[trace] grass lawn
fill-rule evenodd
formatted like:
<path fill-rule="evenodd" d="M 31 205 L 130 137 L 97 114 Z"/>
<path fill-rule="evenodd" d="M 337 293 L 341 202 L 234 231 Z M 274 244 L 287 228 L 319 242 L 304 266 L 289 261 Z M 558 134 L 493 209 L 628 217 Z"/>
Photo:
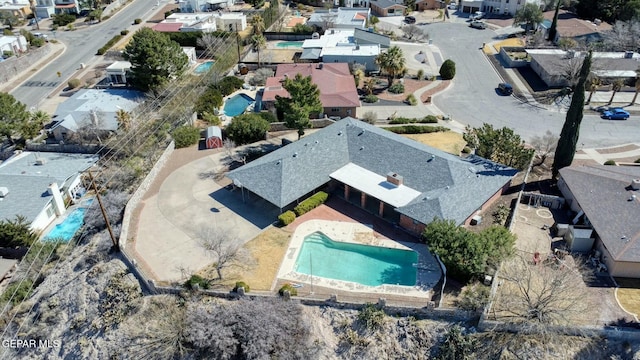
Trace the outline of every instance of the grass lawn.
<path fill-rule="evenodd" d="M 218 290 L 225 288 L 232 289 L 236 281 L 243 281 L 249 285 L 251 290 L 270 291 L 289 243 L 291 232 L 279 228 L 271 227 L 262 232 L 255 238 L 250 241 L 244 246 L 252 260 L 250 265 L 242 265 L 230 267 L 223 270 L 224 281 L 215 281 L 211 288 Z M 207 279 L 214 279 L 217 277 L 215 267 L 211 265 L 197 273 Z"/>
<path fill-rule="evenodd" d="M 493 45 L 497 52 L 500 52 L 501 47 L 505 46 L 508 47 L 520 47 L 524 46 L 524 43 L 522 39 L 518 38 L 511 38 L 502 41 Z"/>
<path fill-rule="evenodd" d="M 630 313 L 633 313 L 636 317 L 640 316 L 640 279 L 624 278 L 615 278 L 616 281 L 620 287 L 616 291 L 618 300 L 623 309 Z"/>
<path fill-rule="evenodd" d="M 450 131 L 442 132 L 419 134 L 403 134 L 403 136 L 441 150 L 458 156 L 466 144 L 466 143 L 463 139 L 461 134 Z"/>

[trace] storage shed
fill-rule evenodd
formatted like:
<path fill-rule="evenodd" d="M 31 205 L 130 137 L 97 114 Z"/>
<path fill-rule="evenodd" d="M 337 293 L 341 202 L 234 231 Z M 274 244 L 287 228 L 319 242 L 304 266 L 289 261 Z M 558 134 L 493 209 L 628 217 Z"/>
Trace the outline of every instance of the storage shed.
<path fill-rule="evenodd" d="M 222 135 L 221 128 L 217 126 L 211 126 L 206 129 L 205 136 L 205 143 L 207 149 L 219 148 L 223 146 L 222 139 Z"/>

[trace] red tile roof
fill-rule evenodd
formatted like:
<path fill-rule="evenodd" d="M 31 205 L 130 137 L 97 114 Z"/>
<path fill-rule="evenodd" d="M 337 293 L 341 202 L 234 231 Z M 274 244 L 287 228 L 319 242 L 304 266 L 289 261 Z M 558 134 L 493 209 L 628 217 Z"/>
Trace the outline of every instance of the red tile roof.
<path fill-rule="evenodd" d="M 281 85 L 281 81 L 286 77 L 293 78 L 296 74 L 300 74 L 305 77 L 312 76 L 312 82 L 317 85 L 320 92 L 320 99 L 324 107 L 359 107 L 360 103 L 353 76 L 350 73 L 349 68 L 347 63 L 343 63 L 305 64 L 300 63 L 296 64 L 284 64 L 278 65 L 275 76 L 267 79 L 262 101 L 275 101 L 276 95 L 283 96 L 289 95 Z"/>
<path fill-rule="evenodd" d="M 173 23 L 160 23 L 154 26 L 153 30 L 160 32 L 179 32 L 181 27 L 182 27 L 183 23 L 175 22 L 176 23 L 172 22 Z"/>

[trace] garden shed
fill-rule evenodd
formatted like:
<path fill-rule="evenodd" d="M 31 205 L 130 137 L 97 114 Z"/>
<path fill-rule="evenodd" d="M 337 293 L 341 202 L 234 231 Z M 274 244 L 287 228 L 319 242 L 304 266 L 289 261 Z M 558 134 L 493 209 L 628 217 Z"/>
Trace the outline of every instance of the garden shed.
<path fill-rule="evenodd" d="M 206 129 L 205 136 L 205 140 L 206 148 L 209 149 L 219 148 L 223 146 L 222 139 L 222 135 L 221 128 L 217 126 L 211 126 Z"/>

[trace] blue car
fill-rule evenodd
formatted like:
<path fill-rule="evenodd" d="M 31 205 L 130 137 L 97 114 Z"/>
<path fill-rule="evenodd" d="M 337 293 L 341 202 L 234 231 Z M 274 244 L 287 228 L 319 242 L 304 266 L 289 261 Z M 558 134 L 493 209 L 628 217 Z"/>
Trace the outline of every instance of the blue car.
<path fill-rule="evenodd" d="M 624 109 L 618 108 L 614 108 L 607 110 L 602 113 L 601 118 L 605 119 L 614 120 L 625 120 L 629 118 L 630 114 L 626 111 Z"/>

